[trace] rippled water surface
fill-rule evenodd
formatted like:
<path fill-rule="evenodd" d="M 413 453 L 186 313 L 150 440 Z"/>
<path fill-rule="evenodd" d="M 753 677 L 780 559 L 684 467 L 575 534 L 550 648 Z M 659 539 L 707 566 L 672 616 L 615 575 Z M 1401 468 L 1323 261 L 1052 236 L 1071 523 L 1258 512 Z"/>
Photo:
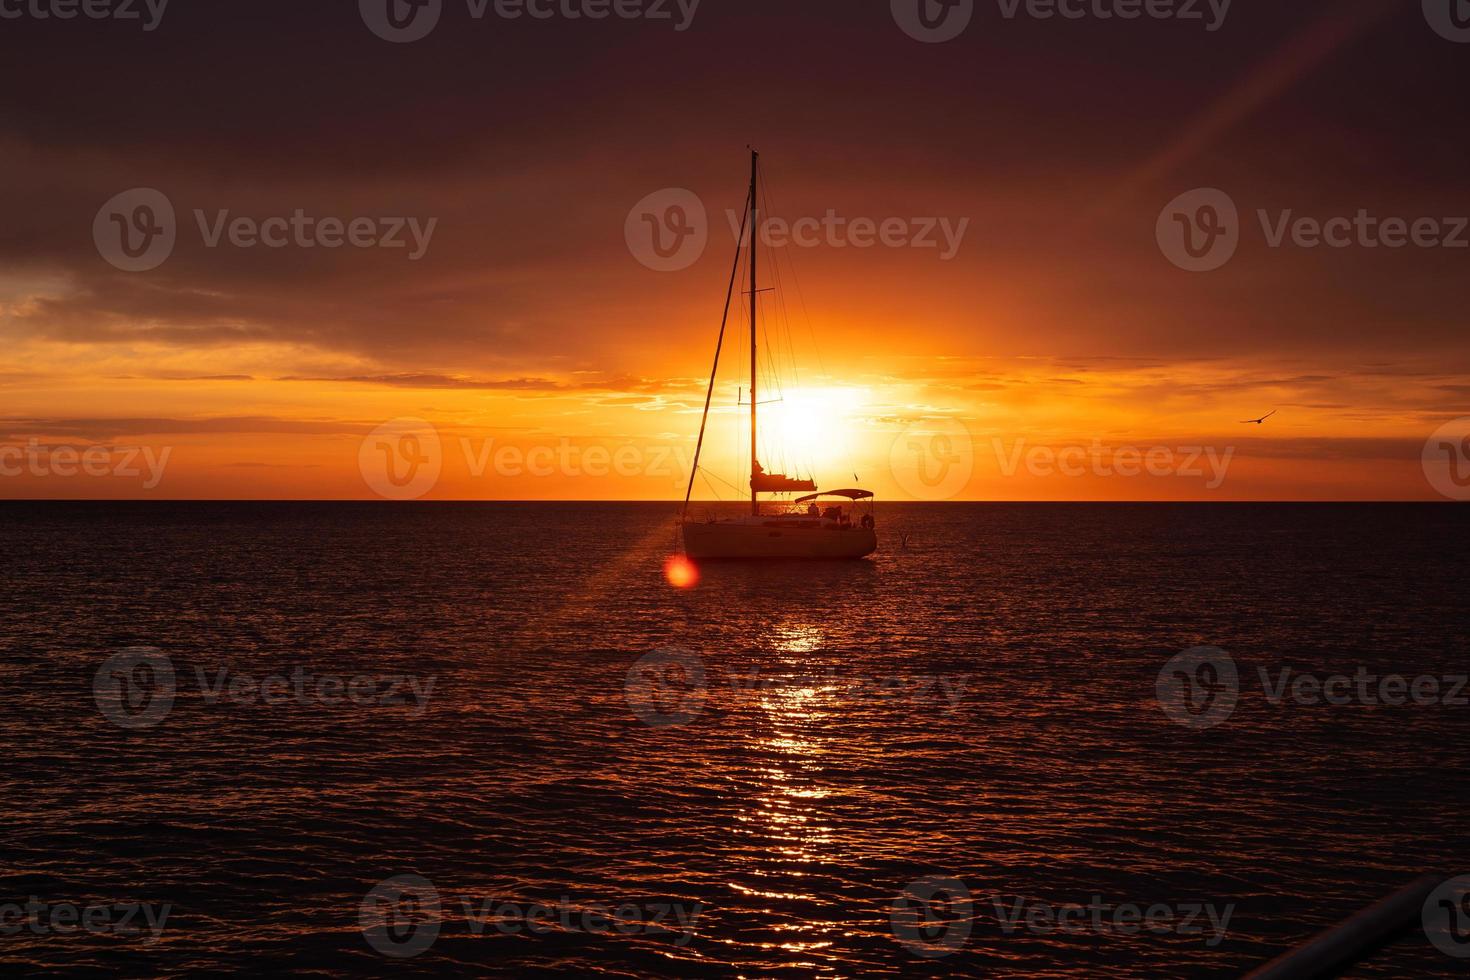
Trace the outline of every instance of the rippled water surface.
<path fill-rule="evenodd" d="M 160 935 L 0 934 L 0 970 L 170 976 L 244 968 L 328 976 L 360 974 L 773 976 L 970 975 L 1005 976 L 1236 976 L 1423 872 L 1467 873 L 1470 707 L 1271 704 L 1258 671 L 1452 676 L 1470 671 L 1465 584 L 1470 509 L 1445 506 L 879 505 L 880 554 L 848 564 L 707 565 L 694 589 L 671 588 L 661 569 L 675 542 L 669 505 L 0 504 L 0 722 L 5 742 L 2 901 L 168 904 Z M 1223 648 L 1240 668 L 1240 699 L 1228 719 L 1208 730 L 1176 724 L 1158 706 L 1155 681 L 1169 657 L 1200 644 Z M 1231 908 L 1224 937 L 1164 930 L 1005 928 L 1001 911 L 1093 902 Z M 413 958 L 384 957 L 363 936 L 359 907 L 379 881 L 419 874 L 438 895 L 437 941 Z M 134 646 L 156 648 L 175 670 L 173 706 L 151 727 L 121 728 L 102 711 L 93 684 L 104 660 Z M 907 884 L 932 875 L 964 882 L 975 916 L 938 959 L 918 956 L 894 937 L 890 907 Z M 576 908 L 676 906 L 694 915 L 690 930 L 556 928 L 538 933 L 475 923 L 463 903 Z M 1361 976 L 1456 975 L 1467 967 L 1433 947 L 1413 933 L 1356 971 Z M 358 703 L 313 697 L 314 678 L 361 676 Z M 157 678 L 123 708 L 153 710 Z M 248 695 L 279 674 L 271 704 Z M 285 696 L 299 667 L 307 695 Z"/>

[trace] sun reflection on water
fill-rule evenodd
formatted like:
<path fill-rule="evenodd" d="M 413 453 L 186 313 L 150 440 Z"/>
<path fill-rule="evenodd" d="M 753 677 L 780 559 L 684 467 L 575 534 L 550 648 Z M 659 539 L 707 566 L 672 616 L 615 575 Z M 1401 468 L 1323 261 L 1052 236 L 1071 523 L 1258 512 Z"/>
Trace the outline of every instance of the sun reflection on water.
<path fill-rule="evenodd" d="M 824 728 L 834 715 L 834 681 L 816 676 L 813 655 L 825 648 L 825 634 L 818 626 L 786 620 L 772 625 L 766 663 L 761 666 L 753 700 L 758 709 L 748 736 L 761 763 L 749 771 L 754 791 L 745 810 L 738 815 L 739 832 L 749 837 L 748 875 L 760 884 L 730 884 L 733 891 L 765 904 L 762 929 L 771 934 L 755 942 L 760 948 L 819 956 L 838 940 L 839 923 L 812 914 L 812 905 L 831 903 L 831 897 L 819 893 L 812 879 L 837 862 L 836 839 L 822 805 L 835 791 L 823 783 Z"/>

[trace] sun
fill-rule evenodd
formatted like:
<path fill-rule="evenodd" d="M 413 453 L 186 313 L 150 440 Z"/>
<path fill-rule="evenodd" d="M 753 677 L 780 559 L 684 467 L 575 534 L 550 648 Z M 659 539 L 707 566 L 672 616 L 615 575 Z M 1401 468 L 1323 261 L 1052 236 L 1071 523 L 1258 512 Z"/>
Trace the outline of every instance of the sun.
<path fill-rule="evenodd" d="M 762 444 L 770 439 L 769 447 L 782 460 L 805 473 L 810 470 L 820 474 L 835 474 L 851 469 L 853 436 L 867 399 L 863 389 L 841 386 L 786 388 L 778 400 L 762 406 Z"/>

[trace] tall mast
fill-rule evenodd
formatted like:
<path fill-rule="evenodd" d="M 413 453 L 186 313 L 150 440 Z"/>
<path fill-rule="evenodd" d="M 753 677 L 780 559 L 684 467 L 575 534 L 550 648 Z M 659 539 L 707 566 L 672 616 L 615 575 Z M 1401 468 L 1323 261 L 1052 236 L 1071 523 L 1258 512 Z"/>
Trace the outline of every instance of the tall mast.
<path fill-rule="evenodd" d="M 759 508 L 755 481 L 758 469 L 757 450 L 757 301 L 757 243 L 759 231 L 758 225 L 757 168 L 758 151 L 751 150 L 751 178 L 749 227 L 751 236 L 749 246 L 750 286 L 750 438 L 751 460 L 751 511 L 753 516 L 758 516 Z"/>

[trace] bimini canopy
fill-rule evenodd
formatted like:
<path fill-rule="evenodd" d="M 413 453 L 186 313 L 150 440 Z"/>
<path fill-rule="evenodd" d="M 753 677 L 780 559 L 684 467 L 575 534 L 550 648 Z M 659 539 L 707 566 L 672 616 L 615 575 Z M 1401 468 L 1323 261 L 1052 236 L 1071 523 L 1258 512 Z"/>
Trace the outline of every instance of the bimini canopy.
<path fill-rule="evenodd" d="M 808 502 L 823 497 L 844 497 L 855 501 L 875 497 L 872 492 L 860 489 L 842 489 L 830 491 L 820 492 L 797 498 L 794 502 L 798 504 Z"/>

